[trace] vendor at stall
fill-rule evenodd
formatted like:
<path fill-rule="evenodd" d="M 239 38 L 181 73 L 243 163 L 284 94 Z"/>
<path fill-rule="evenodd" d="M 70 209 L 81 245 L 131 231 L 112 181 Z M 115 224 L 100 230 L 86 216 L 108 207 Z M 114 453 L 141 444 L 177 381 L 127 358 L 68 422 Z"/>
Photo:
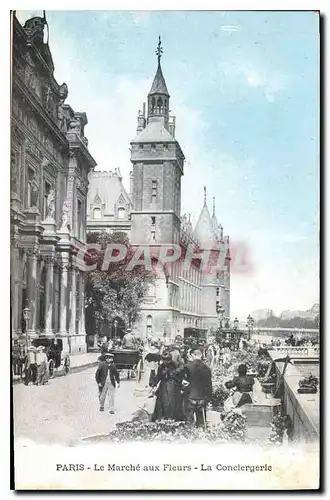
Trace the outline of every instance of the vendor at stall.
<path fill-rule="evenodd" d="M 253 403 L 253 393 L 252 393 L 254 382 L 254 378 L 247 374 L 247 367 L 244 363 L 238 366 L 238 376 L 235 376 L 232 380 L 225 382 L 226 389 L 236 389 L 232 397 L 234 407 L 239 407 L 245 404 L 249 404 Z"/>

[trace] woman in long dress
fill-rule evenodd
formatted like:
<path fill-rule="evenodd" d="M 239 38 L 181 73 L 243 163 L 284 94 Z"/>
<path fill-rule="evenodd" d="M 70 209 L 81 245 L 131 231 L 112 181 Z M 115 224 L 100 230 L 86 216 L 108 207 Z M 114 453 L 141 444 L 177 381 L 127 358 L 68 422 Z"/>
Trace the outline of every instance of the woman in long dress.
<path fill-rule="evenodd" d="M 181 391 L 183 375 L 183 370 L 174 363 L 169 353 L 164 353 L 162 356 L 162 361 L 157 372 L 157 376 L 154 382 L 157 388 L 156 393 L 157 398 L 156 400 L 155 409 L 152 418 L 153 421 L 164 419 L 172 419 L 178 421 L 183 420 L 182 397 Z"/>
<path fill-rule="evenodd" d="M 36 385 L 43 385 L 47 383 L 49 378 L 48 367 L 48 359 L 47 355 L 44 351 L 45 348 L 43 346 L 39 346 L 37 349 L 36 361 L 37 365 L 37 378 Z"/>

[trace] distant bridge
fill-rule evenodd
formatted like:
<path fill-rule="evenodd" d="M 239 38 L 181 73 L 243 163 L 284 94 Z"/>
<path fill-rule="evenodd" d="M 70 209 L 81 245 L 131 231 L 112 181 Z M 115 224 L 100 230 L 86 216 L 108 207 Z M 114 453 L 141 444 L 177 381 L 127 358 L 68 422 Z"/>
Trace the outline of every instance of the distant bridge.
<path fill-rule="evenodd" d="M 300 334 L 319 335 L 320 332 L 319 329 L 315 329 L 295 328 L 291 328 L 275 327 L 271 328 L 265 327 L 254 327 L 253 330 L 253 334 L 266 335 L 277 334 L 281 335 L 282 334 Z M 243 330 L 248 331 L 248 327 Z"/>

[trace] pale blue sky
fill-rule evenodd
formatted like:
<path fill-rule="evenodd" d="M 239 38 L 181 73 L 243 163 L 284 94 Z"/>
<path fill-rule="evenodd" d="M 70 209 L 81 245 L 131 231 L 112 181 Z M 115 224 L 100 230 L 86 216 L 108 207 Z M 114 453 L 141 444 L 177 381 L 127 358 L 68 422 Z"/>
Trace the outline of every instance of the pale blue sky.
<path fill-rule="evenodd" d="M 217 216 L 232 241 L 245 241 L 254 265 L 252 274 L 246 275 L 232 272 L 232 315 L 242 317 L 257 308 L 273 308 L 277 313 L 284 309 L 307 309 L 318 301 L 318 263 L 319 103 L 319 55 L 318 16 L 312 12 L 182 12 L 47 11 L 50 34 L 49 42 L 55 65 L 55 75 L 59 83 L 66 82 L 69 88 L 68 102 L 75 110 L 86 111 L 89 122 L 85 131 L 89 140 L 90 150 L 98 164 L 97 169 L 108 170 L 118 166 L 126 177 L 130 169 L 129 144 L 135 135 L 137 113 L 148 93 L 156 70 L 155 50 L 160 33 L 164 50 L 162 61 L 163 71 L 171 97 L 171 111 L 177 118 L 177 138 L 186 156 L 185 174 L 182 183 L 182 208 L 196 221 L 203 202 L 203 186 L 207 185 L 208 201 L 211 210 L 212 196 L 216 197 Z M 20 21 L 42 11 L 17 12 Z"/>

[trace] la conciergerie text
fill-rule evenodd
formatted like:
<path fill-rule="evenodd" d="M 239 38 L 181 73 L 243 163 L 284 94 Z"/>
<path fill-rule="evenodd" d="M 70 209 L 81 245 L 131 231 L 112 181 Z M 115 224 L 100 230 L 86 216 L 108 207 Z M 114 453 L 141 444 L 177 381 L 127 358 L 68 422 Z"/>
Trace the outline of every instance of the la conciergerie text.
<path fill-rule="evenodd" d="M 216 471 L 221 472 L 272 472 L 272 466 L 267 464 L 260 465 L 250 464 L 222 464 L 220 463 L 216 464 L 182 465 L 170 464 L 166 463 L 162 464 L 124 464 L 126 465 L 112 463 L 114 464 L 95 464 L 91 465 L 79 464 L 56 464 L 56 471 L 61 472 L 81 472 L 85 471 L 102 472 L 183 472 L 199 471 L 204 472 Z"/>

